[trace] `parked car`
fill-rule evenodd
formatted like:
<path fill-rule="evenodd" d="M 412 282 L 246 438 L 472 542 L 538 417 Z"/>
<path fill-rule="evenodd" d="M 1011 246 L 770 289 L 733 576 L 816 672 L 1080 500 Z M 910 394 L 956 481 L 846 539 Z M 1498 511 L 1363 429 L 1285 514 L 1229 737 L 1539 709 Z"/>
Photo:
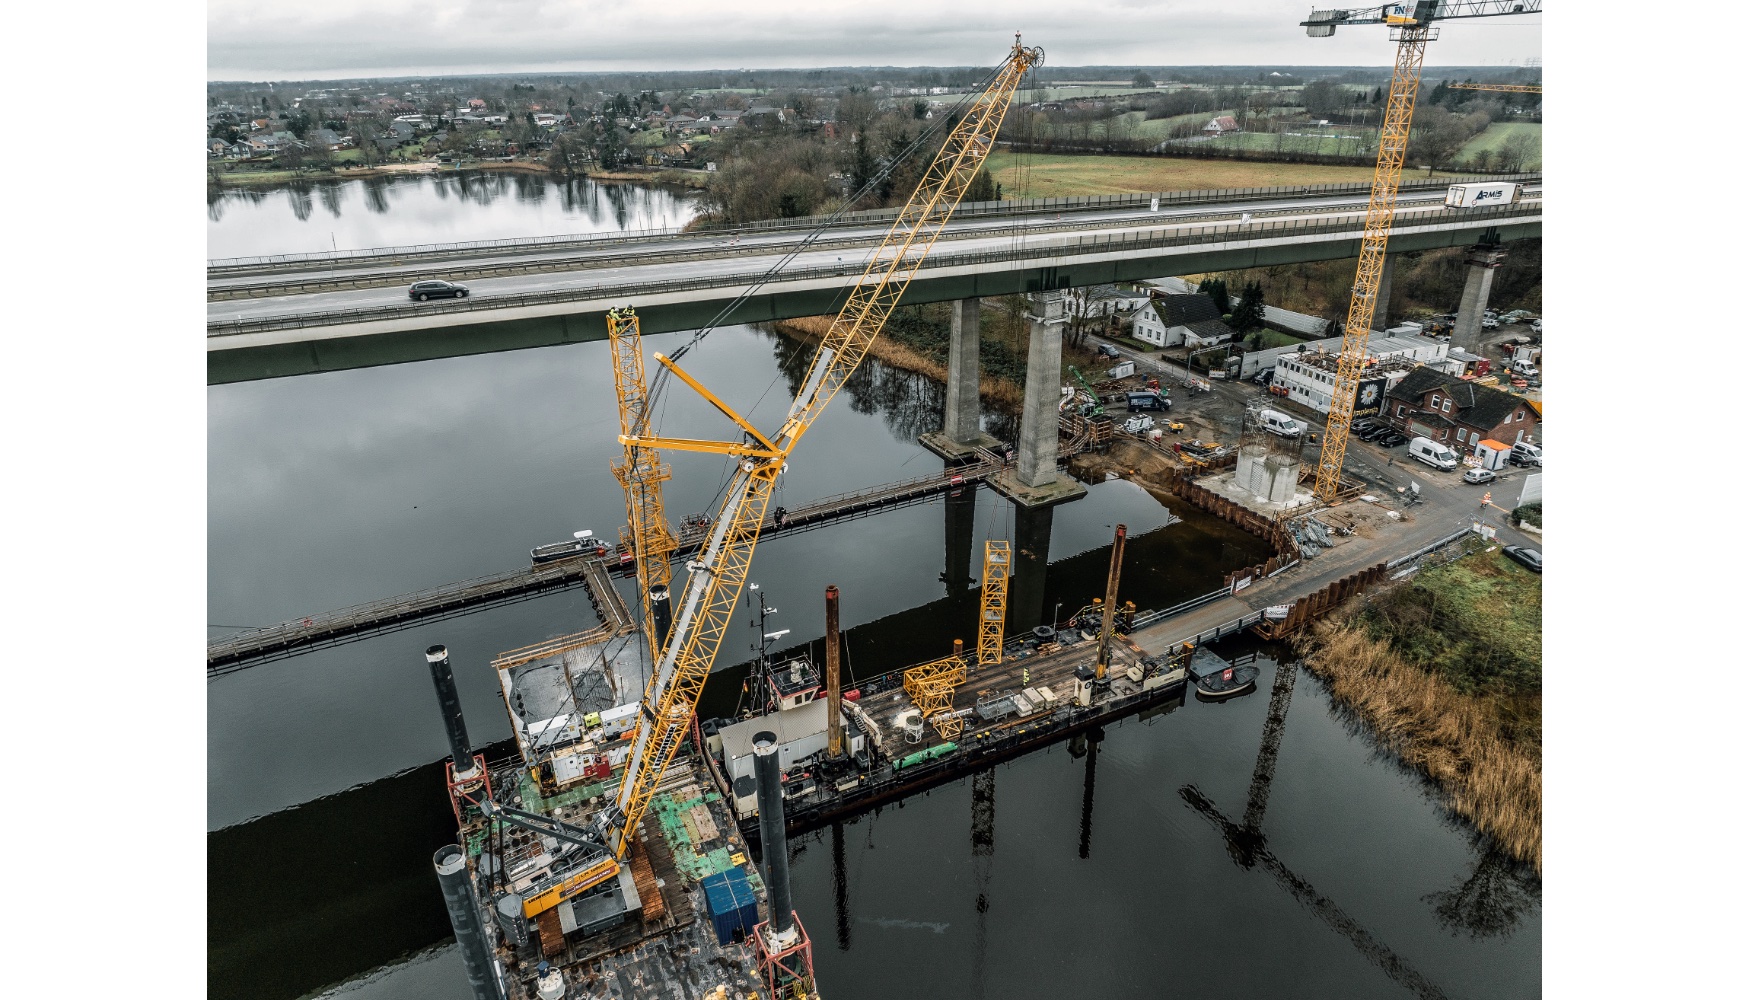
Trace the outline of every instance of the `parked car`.
<path fill-rule="evenodd" d="M 1466 470 L 1461 480 L 1466 483 L 1477 484 L 1493 482 L 1499 478 L 1494 471 L 1479 467 Z"/>
<path fill-rule="evenodd" d="M 1376 441 L 1376 443 L 1387 449 L 1395 448 L 1406 443 L 1409 439 L 1403 434 L 1397 431 L 1390 431 Z"/>
<path fill-rule="evenodd" d="M 1365 442 L 1375 442 L 1393 433 L 1392 428 L 1384 425 L 1375 425 L 1362 430 L 1357 436 Z"/>
<path fill-rule="evenodd" d="M 1115 358 L 1120 358 L 1120 353 L 1116 346 L 1108 343 L 1102 343 L 1098 345 L 1097 354 L 1102 357 Z"/>
<path fill-rule="evenodd" d="M 1509 558 L 1523 565 L 1534 572 L 1541 573 L 1542 567 L 1541 551 L 1520 546 L 1507 546 L 1503 548 L 1503 553 Z"/>
<path fill-rule="evenodd" d="M 466 298 L 470 290 L 462 284 L 441 280 L 430 280 L 413 283 L 408 289 L 409 298 L 420 301 L 436 298 Z"/>
<path fill-rule="evenodd" d="M 1533 466 L 1541 468 L 1543 464 L 1541 446 L 1522 441 L 1514 444 L 1508 456 L 1509 463 L 1518 466 Z"/>
<path fill-rule="evenodd" d="M 1259 385 L 1268 385 L 1273 381 L 1274 369 L 1266 369 L 1259 372 L 1252 377 L 1252 383 Z"/>

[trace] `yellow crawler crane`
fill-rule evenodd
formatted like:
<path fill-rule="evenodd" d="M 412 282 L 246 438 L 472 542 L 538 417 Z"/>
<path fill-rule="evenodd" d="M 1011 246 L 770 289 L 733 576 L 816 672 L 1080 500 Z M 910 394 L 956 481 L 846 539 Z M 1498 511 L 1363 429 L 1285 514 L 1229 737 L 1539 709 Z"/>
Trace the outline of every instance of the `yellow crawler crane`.
<path fill-rule="evenodd" d="M 935 727 L 943 740 L 953 740 L 959 736 L 964 726 L 964 719 L 952 714 L 954 696 L 958 686 L 966 681 L 969 667 L 963 656 L 951 656 L 907 669 L 903 676 L 903 688 L 923 717 Z"/>
<path fill-rule="evenodd" d="M 612 467 L 627 496 L 627 527 L 622 530 L 622 543 L 634 553 L 637 584 L 643 608 L 643 625 L 653 662 L 661 656 L 663 636 L 659 635 L 655 604 L 666 604 L 671 575 L 669 557 L 678 545 L 665 519 L 660 484 L 671 477 L 671 469 L 661 463 L 657 450 L 626 443 L 624 461 Z M 645 433 L 648 425 L 647 400 L 639 321 L 632 307 L 611 310 L 607 316 L 622 443 Z"/>
<path fill-rule="evenodd" d="M 1042 59 L 1042 51 L 1021 46 L 1019 37 L 985 89 L 968 102 L 907 204 L 900 212 L 824 338 L 779 430 L 768 437 L 667 358 L 656 354 L 656 360 L 734 422 L 745 437 L 741 443 L 662 438 L 640 431 L 622 434 L 622 445 L 722 454 L 739 459 L 705 544 L 688 568 L 672 627 L 643 696 L 626 771 L 612 805 L 597 821 L 617 857 L 624 857 L 650 798 L 691 724 L 693 711 L 733 616 L 776 480 L 803 435 L 857 368 L 986 158 L 1024 74 Z"/>
<path fill-rule="evenodd" d="M 1365 364 L 1367 346 L 1408 142 L 1426 44 L 1438 37 L 1435 21 L 1541 12 L 1541 0 L 1475 0 L 1471 2 L 1419 1 L 1343 10 L 1314 10 L 1309 20 L 1301 23 L 1311 37 L 1331 37 L 1338 25 L 1387 24 L 1398 47 L 1366 217 L 1362 244 L 1316 478 L 1315 494 L 1322 502 L 1334 502 L 1341 488 L 1341 474 L 1360 376 Z"/>
<path fill-rule="evenodd" d="M 995 665 L 1001 663 L 1011 554 L 1009 541 L 1003 540 L 986 540 L 985 548 L 977 645 L 977 662 L 980 667 Z"/>

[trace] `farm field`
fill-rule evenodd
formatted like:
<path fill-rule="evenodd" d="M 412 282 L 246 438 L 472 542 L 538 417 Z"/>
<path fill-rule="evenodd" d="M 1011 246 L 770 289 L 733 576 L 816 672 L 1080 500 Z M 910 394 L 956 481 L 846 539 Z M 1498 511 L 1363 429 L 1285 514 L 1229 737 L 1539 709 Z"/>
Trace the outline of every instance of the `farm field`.
<path fill-rule="evenodd" d="M 1372 180 L 1372 167 L 1146 157 L 1015 153 L 1002 150 L 992 153 L 986 165 L 1003 188 L 1004 199 L 1071 196 L 1245 187 L 1257 187 Z"/>
<path fill-rule="evenodd" d="M 1529 135 L 1534 143 L 1530 154 L 1521 169 L 1532 170 L 1541 169 L 1541 123 L 1513 122 L 1495 122 L 1462 146 L 1456 156 L 1459 161 L 1465 161 L 1482 152 L 1499 150 L 1508 140 L 1518 135 Z"/>

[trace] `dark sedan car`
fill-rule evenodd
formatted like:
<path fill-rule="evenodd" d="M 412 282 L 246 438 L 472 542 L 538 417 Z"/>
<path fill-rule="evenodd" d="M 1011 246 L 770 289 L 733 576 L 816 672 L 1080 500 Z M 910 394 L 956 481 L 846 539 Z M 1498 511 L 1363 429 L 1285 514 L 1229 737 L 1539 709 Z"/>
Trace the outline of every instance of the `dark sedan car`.
<path fill-rule="evenodd" d="M 465 286 L 457 283 L 439 280 L 418 281 L 411 285 L 408 291 L 409 297 L 417 301 L 424 301 L 435 298 L 466 298 L 470 290 Z"/>
<path fill-rule="evenodd" d="M 1502 553 L 1534 572 L 1541 573 L 1542 569 L 1541 551 L 1520 546 L 1505 546 Z"/>

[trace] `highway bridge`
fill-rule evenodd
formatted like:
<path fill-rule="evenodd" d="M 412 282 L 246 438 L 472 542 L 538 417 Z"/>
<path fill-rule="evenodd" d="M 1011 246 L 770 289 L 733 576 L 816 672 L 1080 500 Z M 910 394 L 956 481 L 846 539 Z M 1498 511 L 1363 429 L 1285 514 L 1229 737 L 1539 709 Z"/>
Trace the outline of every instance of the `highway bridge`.
<path fill-rule="evenodd" d="M 812 218 L 690 233 L 672 230 L 585 237 L 558 237 L 209 261 L 208 270 L 208 382 L 212 384 L 605 339 L 605 312 L 621 304 L 637 307 L 645 334 L 700 328 L 802 242 L 823 220 Z M 954 300 L 1257 266 L 1354 257 L 1359 251 L 1369 185 L 1339 184 L 977 203 L 962 206 L 901 301 L 908 303 Z M 846 214 L 727 319 L 738 324 L 833 312 L 892 221 L 893 210 Z M 1510 177 L 1526 186 L 1519 205 L 1460 211 L 1441 207 L 1445 189 L 1460 178 L 1415 178 L 1402 183 L 1391 244 L 1394 253 L 1541 236 L 1541 176 Z M 414 303 L 405 292 L 412 281 L 437 277 L 467 282 L 472 292 L 467 299 Z"/>

